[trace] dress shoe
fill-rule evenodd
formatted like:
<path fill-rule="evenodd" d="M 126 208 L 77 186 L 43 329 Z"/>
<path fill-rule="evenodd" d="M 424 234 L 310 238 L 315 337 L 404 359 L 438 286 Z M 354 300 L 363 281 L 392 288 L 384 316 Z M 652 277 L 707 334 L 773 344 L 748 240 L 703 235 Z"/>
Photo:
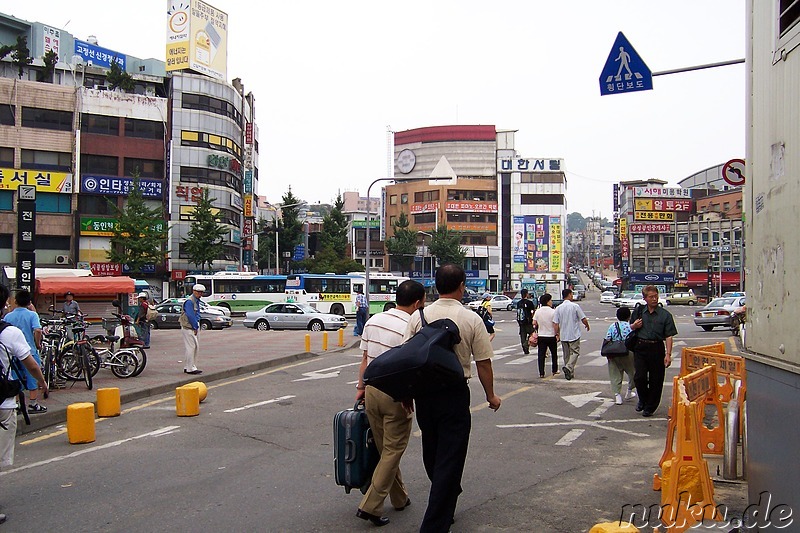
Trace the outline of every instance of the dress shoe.
<path fill-rule="evenodd" d="M 390 521 L 388 517 L 382 517 L 371 514 L 358 509 L 356 515 L 358 518 L 372 522 L 373 525 L 380 527 L 385 525 L 389 523 Z"/>
<path fill-rule="evenodd" d="M 645 417 L 652 417 L 654 413 L 651 411 L 644 410 L 642 414 Z"/>
<path fill-rule="evenodd" d="M 201 374 L 202 372 L 202 370 L 196 369 L 191 371 L 184 369 L 184 373 L 194 375 Z"/>
<path fill-rule="evenodd" d="M 408 497 L 404 505 L 400 507 L 395 507 L 396 512 L 397 511 L 401 511 L 410 506 L 411 505 L 411 501 Z"/>
<path fill-rule="evenodd" d="M 641 402 L 639 402 L 635 408 L 636 412 L 640 412 L 644 410 L 644 404 Z"/>

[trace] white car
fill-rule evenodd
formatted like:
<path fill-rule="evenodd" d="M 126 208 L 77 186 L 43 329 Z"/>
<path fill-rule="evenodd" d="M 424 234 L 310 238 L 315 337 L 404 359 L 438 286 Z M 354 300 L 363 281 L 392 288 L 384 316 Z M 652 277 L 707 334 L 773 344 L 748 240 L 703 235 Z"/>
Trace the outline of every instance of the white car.
<path fill-rule="evenodd" d="M 635 296 L 628 298 L 624 298 L 620 300 L 620 305 L 617 307 L 625 307 L 633 309 L 638 305 L 647 305 L 646 301 L 641 293 L 637 293 Z M 668 305 L 667 300 L 660 293 L 658 302 L 664 307 Z"/>
<path fill-rule="evenodd" d="M 514 308 L 513 299 L 501 294 L 496 294 L 491 296 L 491 306 L 492 312 L 500 310 L 511 310 Z M 484 299 L 481 299 L 468 303 L 468 307 L 474 310 L 478 308 L 482 303 Z"/>
<path fill-rule="evenodd" d="M 600 303 L 612 303 L 615 297 L 615 293 L 611 291 L 604 291 L 600 296 Z"/>

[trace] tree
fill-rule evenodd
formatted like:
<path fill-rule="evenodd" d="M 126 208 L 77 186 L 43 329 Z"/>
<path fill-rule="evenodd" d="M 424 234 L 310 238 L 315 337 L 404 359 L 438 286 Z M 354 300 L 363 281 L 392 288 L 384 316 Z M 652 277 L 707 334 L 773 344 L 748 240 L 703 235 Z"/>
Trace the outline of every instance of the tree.
<path fill-rule="evenodd" d="M 275 230 L 276 232 L 275 220 L 271 221 L 261 218 L 256 223 L 255 232 L 258 236 L 258 248 L 256 251 L 256 261 L 258 265 L 258 269 L 273 268 L 277 265 L 277 260 L 274 253 L 275 247 Z"/>
<path fill-rule="evenodd" d="M 287 253 L 293 255 L 295 247 L 303 242 L 304 236 L 303 222 L 299 218 L 299 207 L 304 201 L 293 195 L 291 188 L 282 196 L 282 205 L 289 206 L 281 208 L 282 219 L 278 226 L 279 246 L 282 258 Z"/>
<path fill-rule="evenodd" d="M 190 262 L 204 270 L 207 263 L 211 269 L 212 262 L 221 255 L 224 249 L 224 236 L 228 234 L 228 230 L 220 224 L 218 215 L 214 213 L 213 204 L 214 200 L 209 198 L 209 189 L 204 189 L 203 194 L 192 213 L 194 218 L 187 238 L 183 240 L 184 250 L 188 255 Z"/>
<path fill-rule="evenodd" d="M 10 54 L 12 58 L 12 62 L 18 69 L 18 75 L 21 80 L 24 74 L 24 67 L 31 64 L 33 59 L 30 55 L 30 51 L 27 45 L 27 36 L 18 36 L 17 39 L 16 45 L 13 46 L 7 45 L 0 46 L 0 59 L 1 59 Z"/>
<path fill-rule="evenodd" d="M 323 274 L 332 272 L 338 274 L 345 274 L 349 272 L 363 271 L 364 267 L 360 263 L 349 258 L 339 255 L 331 246 L 327 245 L 316 253 L 314 259 L 307 259 L 298 265 L 311 273 Z"/>
<path fill-rule="evenodd" d="M 348 222 L 343 212 L 344 202 L 340 193 L 338 194 L 330 212 L 324 216 L 322 230 L 319 239 L 322 248 L 330 247 L 340 258 L 345 258 L 348 245 Z"/>
<path fill-rule="evenodd" d="M 118 88 L 126 92 L 129 92 L 135 90 L 135 82 L 130 74 L 124 71 L 115 57 L 111 63 L 109 71 L 106 72 L 106 80 L 111 90 L 114 90 Z"/>
<path fill-rule="evenodd" d="M 432 233 L 431 243 L 429 248 L 430 254 L 437 258 L 438 264 L 452 263 L 464 266 L 463 265 L 467 250 L 460 245 L 461 241 L 461 237 L 459 233 L 448 229 L 445 225 L 440 225 L 438 229 L 434 230 Z"/>
<path fill-rule="evenodd" d="M 44 65 L 44 72 L 39 73 L 37 77 L 38 81 L 49 83 L 53 83 L 55 68 L 55 66 L 58 60 L 58 56 L 51 48 L 42 58 Z"/>
<path fill-rule="evenodd" d="M 395 234 L 384 242 L 390 258 L 400 266 L 402 271 L 409 271 L 417 252 L 416 239 L 416 233 L 409 229 L 409 221 L 405 213 L 401 211 L 397 219 L 392 225 Z"/>
<path fill-rule="evenodd" d="M 578 212 L 574 212 L 567 215 L 567 231 L 572 232 L 581 232 L 585 229 L 586 225 L 586 221 L 584 217 Z"/>
<path fill-rule="evenodd" d="M 126 205 L 123 209 L 118 209 L 115 203 L 108 201 L 117 220 L 110 240 L 111 248 L 107 253 L 108 261 L 127 265 L 132 273 L 139 273 L 144 264 L 161 264 L 169 252 L 164 248 L 167 241 L 167 228 L 163 221 L 162 208 L 150 208 L 146 205 L 141 191 L 139 187 L 139 175 L 138 170 L 134 172 L 132 188 L 129 192 Z"/>

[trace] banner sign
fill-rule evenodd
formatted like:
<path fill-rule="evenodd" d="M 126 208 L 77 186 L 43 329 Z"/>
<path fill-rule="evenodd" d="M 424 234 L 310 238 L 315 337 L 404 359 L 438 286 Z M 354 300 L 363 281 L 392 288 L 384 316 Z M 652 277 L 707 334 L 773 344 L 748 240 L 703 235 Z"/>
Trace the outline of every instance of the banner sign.
<path fill-rule="evenodd" d="M 33 170 L 6 168 L 0 168 L 0 190 L 17 190 L 20 185 L 26 185 L 35 186 L 38 192 L 48 192 L 70 194 L 73 192 L 72 173 L 55 172 L 40 170 Z"/>
<path fill-rule="evenodd" d="M 630 225 L 629 230 L 630 233 L 674 233 L 673 225 L 669 223 L 635 223 Z"/>
<path fill-rule="evenodd" d="M 120 263 L 104 262 L 90 262 L 90 268 L 94 276 L 122 276 L 122 266 Z"/>
<path fill-rule="evenodd" d="M 86 64 L 90 64 L 95 67 L 110 68 L 111 64 L 116 61 L 122 70 L 125 71 L 125 54 L 104 48 L 88 42 L 75 39 L 74 53 L 83 59 Z"/>
<path fill-rule="evenodd" d="M 643 197 L 668 198 L 691 198 L 691 193 L 690 189 L 678 188 L 645 187 L 634 187 L 634 197 L 638 198 Z"/>
<path fill-rule="evenodd" d="M 112 196 L 127 196 L 133 187 L 134 179 L 129 177 L 115 177 L 105 176 L 83 175 L 81 178 L 81 192 L 85 193 Z M 142 193 L 143 197 L 148 198 L 163 199 L 162 181 L 157 179 L 149 179 L 143 178 L 139 180 L 139 189 Z"/>
<path fill-rule="evenodd" d="M 674 221 L 674 212 L 667 212 L 645 211 L 638 211 L 634 213 L 634 220 L 651 221 Z"/>
<path fill-rule="evenodd" d="M 437 211 L 439 204 L 438 202 L 429 202 L 425 203 L 412 204 L 410 207 L 410 213 L 424 213 L 433 212 Z"/>
<path fill-rule="evenodd" d="M 253 218 L 253 196 L 250 194 L 244 196 L 244 216 Z"/>
<path fill-rule="evenodd" d="M 512 236 L 512 272 L 517 273 L 544 272 L 551 272 L 560 271 L 562 264 L 561 258 L 562 252 L 562 230 L 561 217 L 552 217 L 540 215 L 527 215 L 513 217 Z"/>
<path fill-rule="evenodd" d="M 497 203 L 493 202 L 469 201 L 447 201 L 445 209 L 448 211 L 464 212 L 487 213 L 498 213 L 498 207 Z"/>
<path fill-rule="evenodd" d="M 80 217 L 80 236 L 93 236 L 110 237 L 114 236 L 119 224 L 118 220 L 114 218 Z M 152 229 L 159 232 L 164 231 L 166 226 L 166 221 L 160 220 L 153 223 Z"/>
<path fill-rule="evenodd" d="M 634 208 L 637 211 L 666 211 L 687 212 L 691 212 L 693 202 L 690 200 L 679 200 L 645 199 L 635 199 Z"/>

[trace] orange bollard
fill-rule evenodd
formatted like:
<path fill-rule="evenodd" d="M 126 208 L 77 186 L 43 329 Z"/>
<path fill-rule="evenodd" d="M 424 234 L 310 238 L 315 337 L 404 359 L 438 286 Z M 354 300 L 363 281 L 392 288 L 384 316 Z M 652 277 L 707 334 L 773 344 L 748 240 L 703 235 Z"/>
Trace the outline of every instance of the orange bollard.
<path fill-rule="evenodd" d="M 305 352 L 311 352 L 311 335 L 306 333 L 305 338 Z"/>
<path fill-rule="evenodd" d="M 344 328 L 340 328 L 338 331 L 338 346 L 343 348 L 344 344 Z"/>
<path fill-rule="evenodd" d="M 199 415 L 200 410 L 199 407 L 200 399 L 199 401 L 200 392 L 198 386 L 184 386 L 176 388 L 176 412 L 178 417 L 195 416 Z"/>
<path fill-rule="evenodd" d="M 103 388 L 97 389 L 97 417 L 115 417 L 120 415 L 121 411 L 121 407 L 120 392 L 119 388 L 113 387 L 115 388 Z"/>
<path fill-rule="evenodd" d="M 199 391 L 199 402 L 203 402 L 207 396 L 207 387 L 204 382 L 198 381 L 190 382 L 184 386 L 191 387 L 197 387 Z"/>
<path fill-rule="evenodd" d="M 322 347 L 323 351 L 327 351 L 328 347 L 328 334 L 327 332 L 323 332 Z"/>
<path fill-rule="evenodd" d="M 95 429 L 94 404 L 87 402 L 68 404 L 66 418 L 68 439 L 70 444 L 75 444 L 90 443 L 95 441 Z"/>

